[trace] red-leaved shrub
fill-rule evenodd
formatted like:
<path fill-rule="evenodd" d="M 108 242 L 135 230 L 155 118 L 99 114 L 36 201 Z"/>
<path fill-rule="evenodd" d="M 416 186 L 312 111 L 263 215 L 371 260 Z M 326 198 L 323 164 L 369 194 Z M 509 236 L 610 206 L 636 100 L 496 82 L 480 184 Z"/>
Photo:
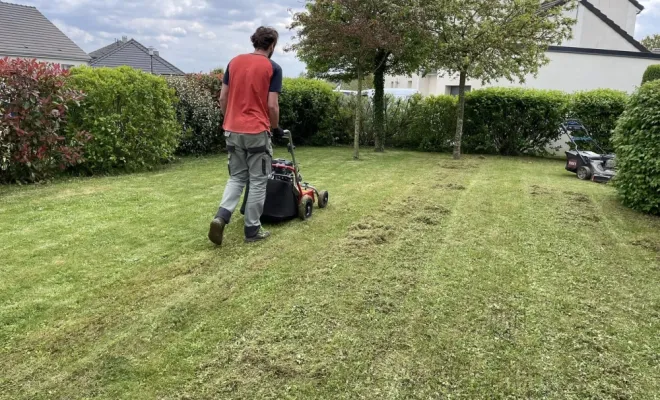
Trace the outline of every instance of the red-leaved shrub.
<path fill-rule="evenodd" d="M 210 91 L 215 100 L 218 100 L 221 92 L 224 74 L 212 72 L 207 74 L 202 73 L 188 74 L 188 77 L 196 81 L 204 87 Z"/>
<path fill-rule="evenodd" d="M 63 88 L 68 73 L 57 64 L 39 62 L 35 60 L 2 58 L 0 62 L 0 182 L 34 182 L 50 178 L 57 172 L 80 162 L 83 144 L 90 139 L 85 132 L 77 133 L 67 139 L 64 134 L 64 129 L 67 119 L 68 107 L 83 98 L 82 92 Z"/>

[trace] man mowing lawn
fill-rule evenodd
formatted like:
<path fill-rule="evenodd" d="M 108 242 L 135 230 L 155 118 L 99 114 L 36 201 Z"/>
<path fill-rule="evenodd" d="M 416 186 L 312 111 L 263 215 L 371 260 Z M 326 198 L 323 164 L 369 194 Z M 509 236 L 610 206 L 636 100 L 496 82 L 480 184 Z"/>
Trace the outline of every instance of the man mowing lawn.
<path fill-rule="evenodd" d="M 225 73 L 220 98 L 220 103 L 224 118 L 224 125 L 228 154 L 229 179 L 217 214 L 211 224 L 208 238 L 217 245 L 222 245 L 224 230 L 237 206 L 245 187 L 249 183 L 249 192 L 245 212 L 245 242 L 254 242 L 266 239 L 271 234 L 262 229 L 260 221 L 265 201 L 268 176 L 271 170 L 272 154 L 271 131 L 273 136 L 282 137 L 284 132 L 279 126 L 279 94 L 282 88 L 282 71 L 280 66 L 271 60 L 278 40 L 278 33 L 273 29 L 260 26 L 251 38 L 255 50 L 254 53 L 240 55 L 231 60 Z"/>

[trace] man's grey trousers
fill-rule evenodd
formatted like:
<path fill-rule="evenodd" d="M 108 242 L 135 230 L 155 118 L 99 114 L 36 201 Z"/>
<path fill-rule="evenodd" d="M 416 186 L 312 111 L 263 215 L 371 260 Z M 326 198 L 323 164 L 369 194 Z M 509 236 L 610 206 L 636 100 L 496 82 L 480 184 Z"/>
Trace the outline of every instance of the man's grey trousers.
<path fill-rule="evenodd" d="M 268 177 L 271 172 L 272 156 L 273 152 L 269 132 L 265 132 L 258 134 L 246 134 L 225 132 L 228 154 L 229 181 L 226 186 L 220 206 L 216 217 L 224 219 L 228 224 L 238 204 L 245 188 L 249 181 L 249 193 L 245 210 L 245 237 L 251 237 L 257 234 L 261 226 L 260 219 L 263 212 L 267 186 Z"/>

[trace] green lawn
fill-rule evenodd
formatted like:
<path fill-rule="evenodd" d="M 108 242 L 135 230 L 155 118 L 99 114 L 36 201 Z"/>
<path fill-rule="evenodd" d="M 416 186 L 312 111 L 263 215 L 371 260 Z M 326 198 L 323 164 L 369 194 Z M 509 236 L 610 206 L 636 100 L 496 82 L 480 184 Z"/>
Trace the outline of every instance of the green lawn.
<path fill-rule="evenodd" d="M 215 248 L 206 238 L 209 220 L 214 215 L 227 176 L 225 157 L 188 160 L 158 172 L 105 178 L 77 179 L 48 186 L 0 187 L 0 399 L 134 398 L 139 399 L 434 399 L 439 398 L 654 399 L 660 394 L 660 219 L 631 212 L 619 204 L 611 187 L 578 180 L 554 160 L 467 157 L 459 163 L 444 155 L 398 152 L 377 155 L 365 150 L 365 160 L 353 163 L 350 149 L 301 149 L 298 154 L 305 178 L 330 192 L 330 208 L 315 211 L 312 220 L 270 227 L 274 235 L 267 243 L 244 245 L 240 215 L 228 230 L 223 248 Z"/>

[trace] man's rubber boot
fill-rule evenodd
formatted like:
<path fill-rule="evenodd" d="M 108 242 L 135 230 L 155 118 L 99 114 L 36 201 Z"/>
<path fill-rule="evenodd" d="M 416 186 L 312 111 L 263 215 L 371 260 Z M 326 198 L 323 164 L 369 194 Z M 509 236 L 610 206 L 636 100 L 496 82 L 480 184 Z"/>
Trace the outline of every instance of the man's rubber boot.
<path fill-rule="evenodd" d="M 211 222 L 210 229 L 208 235 L 209 240 L 218 246 L 222 245 L 225 226 L 226 226 L 226 222 L 221 218 L 216 218 Z"/>
<path fill-rule="evenodd" d="M 262 229 L 254 236 L 250 237 L 246 237 L 245 240 L 246 243 L 252 243 L 264 240 L 270 237 L 270 232 L 269 232 Z"/>

